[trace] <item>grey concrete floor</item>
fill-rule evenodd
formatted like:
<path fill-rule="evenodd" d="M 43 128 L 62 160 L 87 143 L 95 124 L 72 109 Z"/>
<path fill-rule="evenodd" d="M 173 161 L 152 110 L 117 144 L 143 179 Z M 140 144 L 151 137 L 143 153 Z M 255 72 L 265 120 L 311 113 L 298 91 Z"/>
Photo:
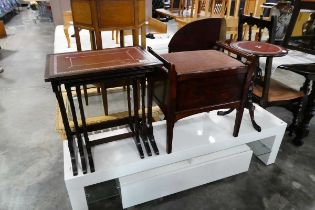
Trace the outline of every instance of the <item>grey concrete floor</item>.
<path fill-rule="evenodd" d="M 58 135 L 54 132 L 55 122 L 55 109 L 56 101 L 49 84 L 45 84 L 43 79 L 46 54 L 53 52 L 54 26 L 50 23 L 33 23 L 34 14 L 30 11 L 24 11 L 12 19 L 6 26 L 9 36 L 5 39 L 0 39 L 0 45 L 3 49 L 0 55 L 0 65 L 5 67 L 5 72 L 0 75 L 0 210 L 23 210 L 34 209 L 43 210 L 58 209 L 62 210 L 71 209 L 63 178 L 63 168 L 62 145 Z M 283 210 L 308 210 L 315 209 L 315 131 L 314 118 L 311 124 L 311 133 L 305 140 L 305 145 L 298 148 L 290 143 L 292 137 L 285 135 L 276 163 L 267 167 L 253 157 L 249 172 L 245 173 L 146 203 L 129 209 L 170 209 L 174 210 L 205 209 L 242 209 L 250 210 L 254 209 Z M 119 199 L 103 200 L 104 184 L 99 184 L 90 189 L 90 209 L 120 209 Z M 291 120 L 290 113 L 280 108 L 272 108 L 269 110 L 287 122 Z M 290 82 L 295 83 L 297 78 L 290 76 Z"/>

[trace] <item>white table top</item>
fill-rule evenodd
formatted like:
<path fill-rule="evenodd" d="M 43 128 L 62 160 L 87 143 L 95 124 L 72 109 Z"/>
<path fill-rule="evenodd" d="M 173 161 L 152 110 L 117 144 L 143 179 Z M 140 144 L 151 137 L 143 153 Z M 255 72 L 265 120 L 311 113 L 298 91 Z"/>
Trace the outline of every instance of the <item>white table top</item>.
<path fill-rule="evenodd" d="M 146 156 L 144 159 L 140 159 L 133 138 L 108 143 L 96 146 L 92 148 L 92 152 L 96 170 L 94 173 L 90 173 L 83 175 L 79 166 L 79 175 L 74 177 L 70 168 L 65 168 L 65 180 L 71 179 L 82 178 L 88 182 L 92 176 L 93 178 L 101 177 L 103 181 L 132 174 L 143 171 L 195 157 L 204 155 L 242 145 L 262 139 L 268 138 L 284 131 L 286 127 L 286 123 L 281 120 L 257 105 L 256 104 L 255 117 L 256 121 L 262 128 L 262 132 L 257 132 L 252 126 L 248 112 L 248 110 L 245 110 L 238 138 L 232 136 L 235 118 L 235 111 L 225 116 L 218 116 L 216 111 L 194 115 L 183 119 L 175 123 L 173 143 L 173 150 L 171 154 L 166 154 L 166 126 L 165 121 L 161 121 L 154 123 L 154 134 L 156 142 L 161 155 Z M 127 132 L 126 128 L 98 134 L 96 134 L 90 137 L 91 140 Z M 66 140 L 64 143 L 65 167 L 71 167 L 69 152 Z"/>

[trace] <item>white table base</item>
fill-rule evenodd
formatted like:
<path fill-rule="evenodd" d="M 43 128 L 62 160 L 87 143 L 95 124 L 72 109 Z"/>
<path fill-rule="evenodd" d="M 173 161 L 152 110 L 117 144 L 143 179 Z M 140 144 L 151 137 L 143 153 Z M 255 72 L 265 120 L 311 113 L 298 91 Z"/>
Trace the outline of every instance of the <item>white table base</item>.
<path fill-rule="evenodd" d="M 84 187 L 113 179 L 119 179 L 123 207 L 125 208 L 154 199 L 237 174 L 248 170 L 252 152 L 263 162 L 267 165 L 274 163 L 286 128 L 286 123 L 265 110 L 256 105 L 255 116 L 256 122 L 262 127 L 262 131 L 258 132 L 252 127 L 247 110 L 245 111 L 239 135 L 236 139 L 232 134 L 235 117 L 235 112 L 225 116 L 217 116 L 216 111 L 195 115 L 181 120 L 175 124 L 172 154 L 166 154 L 166 144 L 165 121 L 154 122 L 154 134 L 161 155 L 140 159 L 132 138 L 95 146 L 92 150 L 96 172 L 83 175 L 79 166 L 79 175 L 73 177 L 67 142 L 64 142 L 64 165 L 65 181 L 73 210 L 88 209 Z M 105 133 L 96 134 L 90 137 L 93 139 L 115 134 L 126 132 L 126 128 Z"/>

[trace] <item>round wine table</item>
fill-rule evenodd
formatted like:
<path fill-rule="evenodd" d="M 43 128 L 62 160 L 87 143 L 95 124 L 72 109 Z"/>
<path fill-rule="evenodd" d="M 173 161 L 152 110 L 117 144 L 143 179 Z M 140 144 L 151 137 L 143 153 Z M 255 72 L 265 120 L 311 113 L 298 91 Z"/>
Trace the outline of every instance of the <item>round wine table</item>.
<path fill-rule="evenodd" d="M 231 43 L 231 47 L 254 55 L 258 57 L 280 57 L 285 55 L 289 52 L 286 49 L 280 46 L 264 42 L 250 41 L 237 41 L 239 42 L 235 42 Z"/>
<path fill-rule="evenodd" d="M 256 101 L 259 101 L 260 106 L 265 107 L 272 105 L 273 101 L 277 101 L 281 99 L 273 98 L 271 99 L 269 96 L 269 90 L 271 78 L 271 73 L 272 63 L 273 57 L 281 57 L 287 55 L 288 51 L 284 48 L 280 46 L 264 42 L 252 41 L 240 41 L 231 43 L 231 47 L 236 49 L 256 56 L 257 60 L 257 66 L 259 66 L 259 57 L 267 57 L 266 61 L 265 72 L 263 82 L 261 76 L 261 71 L 258 67 L 255 77 L 260 79 L 254 79 L 260 84 L 254 84 L 260 86 L 260 88 L 254 88 L 254 94 Z"/>

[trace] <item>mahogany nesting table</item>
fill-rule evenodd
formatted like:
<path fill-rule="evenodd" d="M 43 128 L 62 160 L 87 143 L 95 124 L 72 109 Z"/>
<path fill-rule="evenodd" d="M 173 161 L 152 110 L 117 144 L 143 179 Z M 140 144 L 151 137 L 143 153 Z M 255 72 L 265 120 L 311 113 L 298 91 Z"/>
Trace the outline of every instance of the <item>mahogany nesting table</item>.
<path fill-rule="evenodd" d="M 75 149 L 77 144 L 79 149 L 80 159 L 83 173 L 87 173 L 88 168 L 86 159 L 88 160 L 91 173 L 95 171 L 93 159 L 90 147 L 100 144 L 127 138 L 133 137 L 139 153 L 140 157 L 144 159 L 144 154 L 141 146 L 140 135 L 148 157 L 152 155 L 149 142 L 155 154 L 159 154 L 153 135 L 152 118 L 152 96 L 151 73 L 162 67 L 162 63 L 148 52 L 140 47 L 128 47 L 126 48 L 118 48 L 94 51 L 77 52 L 47 55 L 47 60 L 45 78 L 45 82 L 51 82 L 52 88 L 56 95 L 63 121 L 68 141 L 68 146 L 71 158 L 72 167 L 74 176 L 78 174 L 78 168 Z M 111 84 L 117 82 L 125 82 L 130 85 L 127 85 L 128 105 L 128 112 L 129 116 L 121 119 L 113 120 L 91 125 L 86 125 L 86 119 L 81 96 L 81 87 L 88 84 L 101 83 Z M 131 132 L 96 140 L 89 141 L 88 132 L 121 125 L 129 125 Z M 142 116 L 140 118 L 138 113 L 139 107 L 138 92 L 133 90 L 134 111 L 134 115 L 131 114 L 130 87 L 131 84 L 134 90 L 139 90 L 139 83 L 141 87 Z M 69 122 L 64 101 L 62 94 L 62 85 L 65 88 L 73 119 L 74 129 L 70 128 Z M 77 113 L 73 98 L 73 88 L 78 99 L 78 106 L 79 112 Z M 148 84 L 147 93 L 147 117 L 145 114 L 145 94 L 146 80 Z M 86 149 L 86 154 L 84 150 L 84 144 Z M 78 120 L 78 114 L 81 120 Z"/>

